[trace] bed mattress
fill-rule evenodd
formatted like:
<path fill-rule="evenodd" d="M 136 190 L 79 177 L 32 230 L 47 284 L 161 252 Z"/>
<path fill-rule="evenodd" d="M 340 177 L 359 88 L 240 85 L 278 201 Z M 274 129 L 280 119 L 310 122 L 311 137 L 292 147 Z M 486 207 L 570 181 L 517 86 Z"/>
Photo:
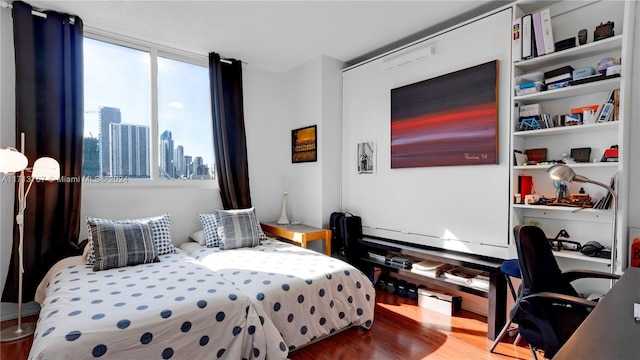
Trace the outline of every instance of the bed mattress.
<path fill-rule="evenodd" d="M 222 278 L 230 282 L 251 299 L 260 315 L 269 317 L 281 334 L 288 348 L 292 350 L 351 326 L 371 327 L 374 317 L 375 291 L 369 279 L 359 270 L 347 263 L 320 253 L 270 238 L 257 247 L 226 250 L 201 246 L 194 242 L 185 243 L 180 247 Z"/>
<path fill-rule="evenodd" d="M 63 259 L 50 270 L 37 290 L 36 299 L 42 306 L 29 359 L 83 359 L 100 358 L 123 359 L 265 359 L 285 359 L 288 351 L 280 335 L 271 322 L 259 316 L 250 299 L 229 282 L 184 253 L 159 256 L 160 262 L 94 272 L 91 267 L 85 265 L 80 256 Z"/>

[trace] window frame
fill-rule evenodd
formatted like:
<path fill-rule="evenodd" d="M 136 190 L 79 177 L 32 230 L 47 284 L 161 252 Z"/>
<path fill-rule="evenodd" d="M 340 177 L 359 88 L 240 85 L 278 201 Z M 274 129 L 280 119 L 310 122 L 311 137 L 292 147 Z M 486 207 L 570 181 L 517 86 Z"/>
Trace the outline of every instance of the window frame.
<path fill-rule="evenodd" d="M 102 189 L 119 188 L 117 189 L 132 188 L 182 188 L 219 189 L 217 178 L 207 179 L 192 179 L 188 180 L 174 179 L 159 179 L 159 158 L 158 99 L 158 57 L 174 60 L 208 68 L 208 55 L 193 52 L 161 44 L 148 40 L 143 40 L 99 30 L 85 28 L 83 37 L 146 52 L 150 54 L 150 97 L 149 101 L 151 118 L 149 126 L 151 151 L 150 152 L 150 179 L 134 179 L 130 181 L 120 182 L 116 179 L 111 179 L 106 178 L 93 181 L 84 182 L 82 186 L 94 187 Z M 213 144 L 213 131 L 211 135 Z"/>

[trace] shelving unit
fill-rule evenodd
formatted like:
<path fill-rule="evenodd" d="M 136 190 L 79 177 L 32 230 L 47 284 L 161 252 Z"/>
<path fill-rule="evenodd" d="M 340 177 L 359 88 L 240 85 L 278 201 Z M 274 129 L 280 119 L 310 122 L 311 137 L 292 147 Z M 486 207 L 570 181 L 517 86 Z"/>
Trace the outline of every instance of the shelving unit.
<path fill-rule="evenodd" d="M 523 152 L 528 149 L 547 148 L 547 160 L 559 160 L 573 148 L 591 147 L 591 162 L 569 164 L 577 173 L 602 183 L 609 184 L 611 177 L 617 174 L 617 183 L 615 187 L 620 199 L 626 198 L 628 187 L 628 159 L 629 139 L 631 72 L 635 1 L 615 2 L 591 1 L 515 1 L 514 6 L 514 19 L 546 8 L 550 9 L 554 41 L 576 36 L 579 30 L 587 28 L 587 44 L 513 63 L 512 72 L 513 77 L 536 71 L 544 72 L 569 65 L 575 69 L 587 66 L 597 68 L 597 63 L 603 58 L 619 56 L 622 60 L 622 76 L 584 84 L 519 96 L 512 95 L 512 108 L 511 150 Z M 511 204 L 511 226 L 530 223 L 538 225 L 552 238 L 560 229 L 566 229 L 571 235 L 570 240 L 582 243 L 593 240 L 610 247 L 613 228 L 613 210 L 584 209 L 571 207 Z M 620 89 L 619 121 L 523 131 L 516 131 L 519 120 L 518 106 L 541 103 L 543 113 L 549 113 L 553 116 L 569 113 L 571 108 L 605 103 L 608 93 L 614 89 Z M 617 219 L 617 259 L 606 259 L 585 256 L 575 251 L 564 251 L 554 252 L 561 266 L 563 261 L 579 262 L 587 267 L 606 271 L 610 269 L 619 273 L 627 267 L 627 205 L 624 200 L 618 203 L 619 211 Z M 511 181 L 513 194 L 518 192 L 518 175 L 532 176 L 535 194 L 551 198 L 556 197 L 554 184 L 545 171 L 552 165 L 518 165 L 512 158 Z M 596 201 L 606 194 L 606 190 L 594 184 L 567 184 L 569 194 L 578 193 L 581 187 Z M 607 21 L 615 22 L 615 36 L 593 42 L 593 31 L 596 26 Z M 618 144 L 620 154 L 617 162 L 599 162 L 605 150 Z"/>

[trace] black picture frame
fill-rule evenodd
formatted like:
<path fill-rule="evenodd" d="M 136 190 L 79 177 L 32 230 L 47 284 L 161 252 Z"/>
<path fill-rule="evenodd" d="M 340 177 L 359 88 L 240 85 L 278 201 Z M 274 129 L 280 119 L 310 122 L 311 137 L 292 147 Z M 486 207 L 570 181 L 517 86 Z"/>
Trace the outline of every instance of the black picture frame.
<path fill-rule="evenodd" d="M 317 125 L 314 125 L 291 130 L 291 157 L 292 163 L 315 162 L 317 161 Z"/>
<path fill-rule="evenodd" d="M 585 148 L 572 148 L 571 150 L 570 157 L 576 162 L 582 163 L 586 163 L 590 162 L 590 156 L 591 150 L 590 146 Z"/>

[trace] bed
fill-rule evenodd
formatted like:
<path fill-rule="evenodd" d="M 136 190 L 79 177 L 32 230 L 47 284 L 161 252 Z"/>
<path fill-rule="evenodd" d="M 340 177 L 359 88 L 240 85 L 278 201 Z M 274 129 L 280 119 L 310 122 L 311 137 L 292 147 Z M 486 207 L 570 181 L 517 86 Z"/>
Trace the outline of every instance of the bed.
<path fill-rule="evenodd" d="M 360 270 L 338 259 L 274 239 L 268 238 L 255 247 L 243 247 L 230 250 L 222 250 L 218 247 L 207 247 L 192 241 L 181 244 L 181 248 L 214 272 L 218 276 L 230 282 L 251 299 L 259 314 L 269 318 L 280 332 L 288 349 L 293 350 L 352 326 L 371 327 L 374 317 L 375 291 L 370 281 Z"/>
<path fill-rule="evenodd" d="M 37 290 L 36 299 L 42 306 L 29 359 L 83 359 L 100 358 L 123 359 L 265 359 L 285 359 L 288 351 L 280 335 L 269 320 L 259 316 L 250 299 L 222 277 L 183 252 L 158 256 L 159 262 L 94 271 L 80 256 L 63 259 L 51 268 Z"/>

